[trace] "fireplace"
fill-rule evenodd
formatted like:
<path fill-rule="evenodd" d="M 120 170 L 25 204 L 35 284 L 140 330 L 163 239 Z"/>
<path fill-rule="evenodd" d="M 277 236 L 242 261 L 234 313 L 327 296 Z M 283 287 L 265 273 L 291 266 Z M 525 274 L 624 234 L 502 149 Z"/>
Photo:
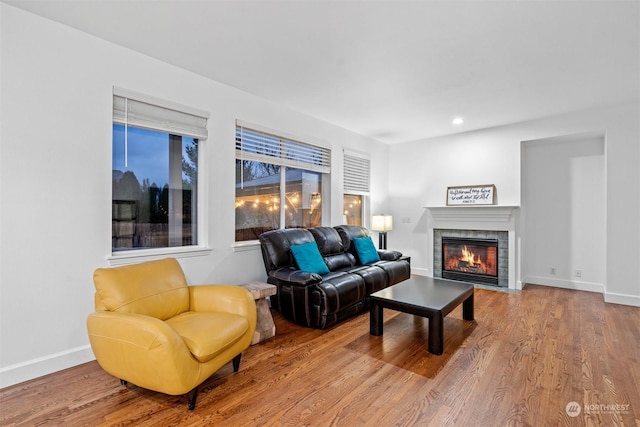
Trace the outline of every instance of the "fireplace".
<path fill-rule="evenodd" d="M 520 252 L 518 247 L 517 230 L 516 224 L 519 217 L 519 206 L 503 205 L 505 206 L 489 205 L 487 206 L 428 206 L 429 216 L 429 233 L 432 258 L 431 271 L 427 270 L 425 274 L 435 277 L 442 277 L 442 237 L 493 239 L 498 239 L 498 279 L 497 288 L 512 289 L 521 289 L 522 285 L 519 279 Z"/>
<path fill-rule="evenodd" d="M 498 286 L 498 239 L 468 238 L 470 237 L 442 237 L 442 277 L 444 278 Z"/>

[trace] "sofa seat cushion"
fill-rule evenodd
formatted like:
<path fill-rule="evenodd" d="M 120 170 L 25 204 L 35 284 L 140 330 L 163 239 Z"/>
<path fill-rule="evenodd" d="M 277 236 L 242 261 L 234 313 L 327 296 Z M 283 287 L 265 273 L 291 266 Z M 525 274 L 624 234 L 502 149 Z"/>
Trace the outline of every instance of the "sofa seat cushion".
<path fill-rule="evenodd" d="M 315 301 L 319 306 L 324 308 L 322 315 L 332 314 L 352 306 L 364 299 L 366 295 L 366 288 L 363 280 L 359 275 L 346 273 L 331 273 L 324 277 L 322 282 L 317 285 L 320 292 L 318 297 L 323 301 Z"/>
<path fill-rule="evenodd" d="M 234 344 L 244 335 L 249 328 L 249 321 L 242 316 L 230 313 L 214 312 L 190 312 L 180 314 L 166 321 L 182 338 L 192 354 L 199 362 L 204 363 L 212 359 L 218 354 Z"/>
<path fill-rule="evenodd" d="M 359 275 L 363 280 L 366 287 L 367 295 L 387 287 L 388 281 L 387 273 L 381 268 L 374 265 L 370 266 L 364 265 L 366 266 L 358 266 L 352 267 L 349 271 L 350 273 Z"/>
<path fill-rule="evenodd" d="M 341 270 L 332 271 L 327 274 L 322 276 L 322 281 L 332 280 L 338 277 L 348 275 L 349 271 L 349 269 L 339 269 Z"/>
<path fill-rule="evenodd" d="M 387 286 L 390 286 L 404 280 L 410 278 L 411 274 L 411 269 L 410 264 L 406 261 L 402 260 L 396 261 L 386 261 L 382 260 L 372 264 L 375 266 L 380 268 L 384 270 L 387 275 L 388 281 Z"/>

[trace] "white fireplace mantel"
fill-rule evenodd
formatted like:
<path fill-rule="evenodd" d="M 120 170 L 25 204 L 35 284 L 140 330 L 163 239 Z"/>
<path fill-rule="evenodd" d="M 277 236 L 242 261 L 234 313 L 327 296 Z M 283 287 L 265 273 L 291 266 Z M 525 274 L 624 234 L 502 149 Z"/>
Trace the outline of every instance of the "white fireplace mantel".
<path fill-rule="evenodd" d="M 428 227 L 429 231 L 430 241 L 433 242 L 433 229 L 495 230 L 495 231 L 508 231 L 509 247 L 509 289 L 521 289 L 521 282 L 517 280 L 520 263 L 518 258 L 520 254 L 517 248 L 517 231 L 516 218 L 519 213 L 520 206 L 492 205 L 473 206 L 425 206 L 431 216 Z M 433 271 L 433 263 L 430 270 Z"/>
<path fill-rule="evenodd" d="M 445 224 L 450 224 L 463 223 L 465 228 L 472 225 L 478 229 L 501 230 L 513 230 L 515 225 L 514 214 L 519 208 L 518 206 L 488 205 L 480 206 L 427 206 L 435 224 L 433 228 L 443 228 Z M 461 224 L 459 224 L 454 228 L 460 228 Z"/>

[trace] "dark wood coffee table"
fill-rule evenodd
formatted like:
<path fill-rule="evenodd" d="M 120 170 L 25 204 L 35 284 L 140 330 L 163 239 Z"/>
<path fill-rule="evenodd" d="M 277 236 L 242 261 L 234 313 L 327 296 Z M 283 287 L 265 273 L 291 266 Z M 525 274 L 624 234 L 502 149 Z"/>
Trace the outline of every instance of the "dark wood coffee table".
<path fill-rule="evenodd" d="M 383 307 L 427 318 L 429 319 L 428 342 L 428 352 L 439 355 L 443 353 L 444 343 L 444 317 L 462 302 L 463 306 L 463 319 L 468 320 L 474 320 L 474 288 L 473 284 L 451 280 L 418 276 L 413 276 L 407 280 L 376 292 L 370 295 L 370 334 L 378 336 L 383 334 Z"/>

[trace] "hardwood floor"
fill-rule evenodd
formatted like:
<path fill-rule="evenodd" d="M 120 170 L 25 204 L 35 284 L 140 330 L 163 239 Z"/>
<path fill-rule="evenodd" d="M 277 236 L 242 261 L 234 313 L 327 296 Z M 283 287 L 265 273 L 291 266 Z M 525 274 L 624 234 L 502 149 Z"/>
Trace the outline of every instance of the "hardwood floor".
<path fill-rule="evenodd" d="M 131 386 L 124 387 L 93 362 L 0 390 L 0 426 L 28 425 L 119 426 L 133 425 L 314 426 L 505 426 L 509 425 L 552 426 L 640 425 L 640 308 L 604 303 L 600 294 L 529 285 L 518 294 L 476 288 L 474 322 L 462 320 L 461 306 L 445 318 L 445 353 L 438 357 L 427 352 L 427 319 L 386 310 L 384 336 L 369 336 L 369 316 L 365 313 L 324 331 L 299 327 L 274 314 L 277 336 L 248 349 L 243 355 L 239 373 L 233 373 L 230 362 L 201 386 L 195 411 L 187 411 L 187 396 L 170 396 Z M 581 412 L 572 418 L 565 409 L 570 402 L 578 402 Z"/>

